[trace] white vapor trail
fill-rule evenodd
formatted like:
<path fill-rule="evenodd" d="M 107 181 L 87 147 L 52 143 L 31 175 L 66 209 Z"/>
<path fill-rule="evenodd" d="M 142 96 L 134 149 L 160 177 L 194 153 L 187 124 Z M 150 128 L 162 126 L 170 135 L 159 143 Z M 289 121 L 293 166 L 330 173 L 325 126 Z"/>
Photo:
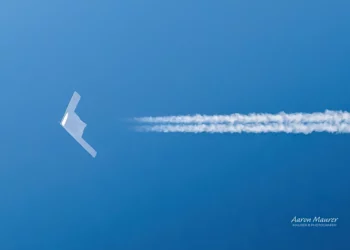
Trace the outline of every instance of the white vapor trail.
<path fill-rule="evenodd" d="M 350 133 L 350 113 L 343 111 L 331 111 L 327 110 L 323 113 L 294 113 L 288 114 L 283 112 L 276 114 L 270 114 L 264 113 L 258 114 L 254 113 L 246 115 L 242 114 L 222 115 L 207 116 L 209 115 L 179 116 L 147 117 L 133 118 L 138 122 L 143 124 L 137 128 L 139 131 L 152 132 L 160 132 L 167 133 L 171 132 L 192 133 L 283 133 L 299 133 L 308 134 L 314 132 L 345 133 Z"/>
<path fill-rule="evenodd" d="M 275 114 L 262 113 L 258 114 L 257 113 L 253 113 L 246 115 L 237 113 L 229 115 L 201 115 L 171 116 L 149 117 L 145 117 L 135 118 L 136 121 L 143 123 L 269 123 L 273 122 L 286 123 L 292 122 L 301 123 L 314 122 L 318 123 L 325 122 L 333 122 L 337 123 L 342 122 L 350 122 L 350 113 L 343 111 L 334 111 L 326 110 L 325 112 L 307 113 L 293 113 L 289 114 L 282 112 Z"/>
<path fill-rule="evenodd" d="M 168 133 L 172 132 L 191 133 L 283 133 L 297 133 L 308 134 L 314 132 L 342 133 L 350 133 L 350 124 L 330 124 L 326 123 L 314 124 L 306 124 L 292 123 L 287 125 L 279 124 L 239 124 L 235 125 L 227 124 L 212 124 L 208 125 L 206 124 L 184 125 L 164 125 L 142 126 L 140 127 L 140 131 L 151 132 L 159 132 Z"/>

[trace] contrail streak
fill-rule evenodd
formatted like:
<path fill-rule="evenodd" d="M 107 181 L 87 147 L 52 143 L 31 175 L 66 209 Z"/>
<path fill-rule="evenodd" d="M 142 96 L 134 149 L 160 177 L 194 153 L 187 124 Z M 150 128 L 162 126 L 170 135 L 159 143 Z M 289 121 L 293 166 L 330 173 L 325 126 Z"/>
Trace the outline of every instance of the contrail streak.
<path fill-rule="evenodd" d="M 336 124 L 323 123 L 315 124 L 310 124 L 292 123 L 284 125 L 285 124 L 279 124 L 238 124 L 234 125 L 230 124 L 209 124 L 181 125 L 164 125 L 142 126 L 138 127 L 138 131 L 151 132 L 155 132 L 172 133 L 176 132 L 187 133 L 296 133 L 309 134 L 313 132 L 343 133 L 350 133 L 350 124 L 346 123 Z"/>
<path fill-rule="evenodd" d="M 210 124 L 217 123 L 269 123 L 273 122 L 282 123 L 311 123 L 334 122 L 334 123 L 349 122 L 350 124 L 350 113 L 343 111 L 334 111 L 326 110 L 325 112 L 307 113 L 293 113 L 289 114 L 282 112 L 277 114 L 259 113 L 261 114 L 253 113 L 246 115 L 242 114 L 220 115 L 197 115 L 175 116 L 144 117 L 134 118 L 137 122 L 146 123 L 212 123 Z"/>
<path fill-rule="evenodd" d="M 308 134 L 314 132 L 343 133 L 350 133 L 350 113 L 343 111 L 332 111 L 326 110 L 325 112 L 307 113 L 294 113 L 288 114 L 283 112 L 276 114 L 261 113 L 259 114 L 254 113 L 250 114 L 215 115 L 211 116 L 205 115 L 201 115 L 146 117 L 134 118 L 137 122 L 142 123 L 137 128 L 138 131 L 172 133 L 176 132 L 185 133 L 297 133 Z"/>

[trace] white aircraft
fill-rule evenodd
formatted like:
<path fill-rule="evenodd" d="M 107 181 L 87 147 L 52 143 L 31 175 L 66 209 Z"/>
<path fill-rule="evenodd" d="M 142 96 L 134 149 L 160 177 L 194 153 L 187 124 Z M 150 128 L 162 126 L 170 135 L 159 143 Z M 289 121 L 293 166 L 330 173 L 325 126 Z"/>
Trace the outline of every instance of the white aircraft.
<path fill-rule="evenodd" d="M 72 97 L 69 103 L 65 113 L 61 122 L 61 126 L 83 147 L 92 157 L 96 157 L 97 152 L 85 141 L 82 137 L 84 130 L 87 125 L 87 124 L 83 122 L 75 112 L 75 110 L 80 100 L 80 95 L 76 92 L 74 92 Z"/>

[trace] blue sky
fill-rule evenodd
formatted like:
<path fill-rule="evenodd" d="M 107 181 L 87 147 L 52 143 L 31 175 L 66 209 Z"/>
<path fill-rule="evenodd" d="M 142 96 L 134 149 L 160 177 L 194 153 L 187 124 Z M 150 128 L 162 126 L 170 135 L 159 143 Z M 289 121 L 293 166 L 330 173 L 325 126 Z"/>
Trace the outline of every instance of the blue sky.
<path fill-rule="evenodd" d="M 213 135 L 135 133 L 124 119 L 137 116 L 191 114 L 219 114 L 261 112 L 313 112 L 326 110 L 350 110 L 350 70 L 349 2 L 343 1 L 171 1 L 34 1 L 4 1 L 0 3 L 0 69 L 2 121 L 0 125 L 1 144 L 0 177 L 0 249 L 11 249 L 261 249 L 349 249 L 350 218 L 349 213 L 349 136 L 325 134 L 299 135 L 274 134 L 256 135 L 251 134 Z M 99 153 L 94 160 L 58 125 L 74 90 L 83 96 L 76 112 L 88 125 L 83 136 Z M 294 216 L 307 217 L 339 217 L 338 228 L 292 228 L 290 222 Z"/>

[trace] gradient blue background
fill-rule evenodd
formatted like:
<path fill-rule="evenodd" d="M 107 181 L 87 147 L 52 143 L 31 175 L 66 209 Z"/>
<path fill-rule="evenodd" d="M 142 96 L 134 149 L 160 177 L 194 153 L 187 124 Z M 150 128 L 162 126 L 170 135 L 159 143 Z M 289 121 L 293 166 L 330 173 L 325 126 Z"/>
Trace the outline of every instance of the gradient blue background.
<path fill-rule="evenodd" d="M 326 110 L 350 110 L 350 28 L 349 1 L 298 0 L 294 1 L 200 1 L 190 0 L 168 1 L 153 0 L 103 1 L 1 1 L 0 6 L 0 100 L 1 114 L 0 137 L 1 141 L 0 176 L 0 249 L 66 249 L 199 249 L 203 250 L 246 249 L 350 249 L 349 183 L 350 139 L 348 135 L 317 134 L 305 135 L 270 134 L 168 134 L 134 133 L 125 119 L 136 116 L 189 114 L 219 114 L 261 112 L 313 112 Z M 84 137 L 99 152 L 96 159 L 91 158 L 58 124 L 75 89 L 82 97 L 77 112 L 88 125 Z M 290 221 L 294 216 L 307 217 L 339 217 L 337 228 L 292 228 Z"/>

